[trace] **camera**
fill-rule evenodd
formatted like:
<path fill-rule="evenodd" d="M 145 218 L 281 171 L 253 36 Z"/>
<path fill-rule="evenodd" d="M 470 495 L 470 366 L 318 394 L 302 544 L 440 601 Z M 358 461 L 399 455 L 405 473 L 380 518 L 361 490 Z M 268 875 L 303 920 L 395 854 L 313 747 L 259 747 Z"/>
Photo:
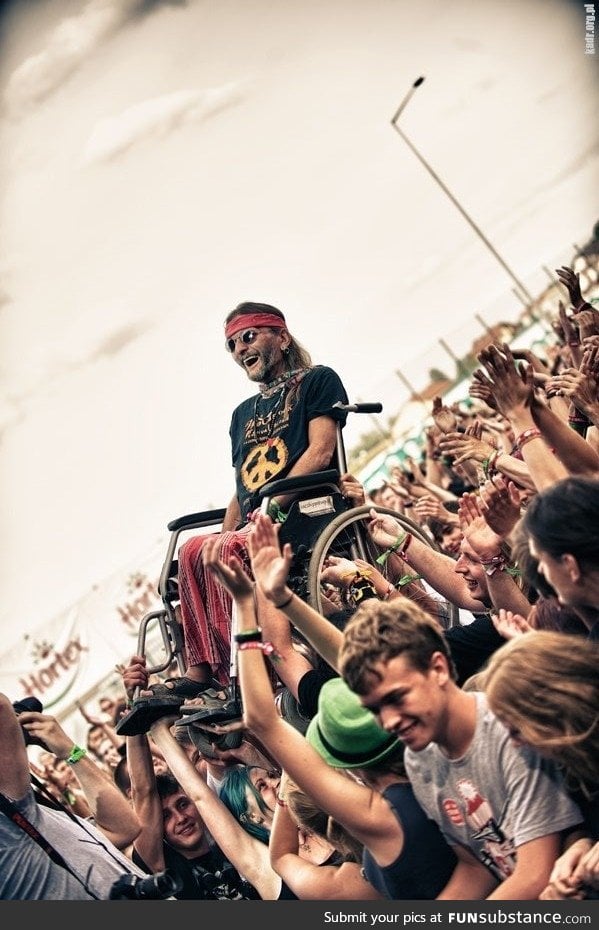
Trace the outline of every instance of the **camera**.
<path fill-rule="evenodd" d="M 182 887 L 182 883 L 179 877 L 169 869 L 162 872 L 156 873 L 144 878 L 128 873 L 123 875 L 113 883 L 109 895 L 109 900 L 156 900 L 172 898 Z"/>
<path fill-rule="evenodd" d="M 43 704 L 35 697 L 31 696 L 11 704 L 17 716 L 25 712 L 34 712 L 43 713 Z M 46 744 L 40 739 L 30 734 L 28 730 L 22 727 L 23 736 L 26 746 L 35 745 L 47 750 Z"/>

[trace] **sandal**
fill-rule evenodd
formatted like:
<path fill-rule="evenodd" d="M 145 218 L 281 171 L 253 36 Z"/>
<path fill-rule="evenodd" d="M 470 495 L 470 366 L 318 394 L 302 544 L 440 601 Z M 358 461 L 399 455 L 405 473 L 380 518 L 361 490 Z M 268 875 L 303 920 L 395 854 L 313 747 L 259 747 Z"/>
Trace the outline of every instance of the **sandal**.
<path fill-rule="evenodd" d="M 243 715 L 241 703 L 237 696 L 233 693 L 230 686 L 218 686 L 220 687 L 206 689 L 200 696 L 203 704 L 199 706 L 180 707 L 183 716 L 175 722 L 175 726 L 188 726 L 192 728 L 195 723 L 203 725 L 211 723 L 220 723 L 240 719 Z"/>
<path fill-rule="evenodd" d="M 190 727 L 188 729 L 189 738 L 195 747 L 207 761 L 221 759 L 217 751 L 223 751 L 236 749 L 240 747 L 243 739 L 243 731 L 239 730 L 221 734 L 210 734 L 196 726 Z"/>
<path fill-rule="evenodd" d="M 120 735 L 127 736 L 139 735 L 147 732 L 155 721 L 165 716 L 178 712 L 183 702 L 187 699 L 198 696 L 205 691 L 210 690 L 217 683 L 212 680 L 205 682 L 199 682 L 184 676 L 179 678 L 169 678 L 163 682 L 152 685 L 145 689 L 152 692 L 151 696 L 142 696 L 135 699 L 130 710 L 118 722 L 115 727 L 115 731 Z"/>

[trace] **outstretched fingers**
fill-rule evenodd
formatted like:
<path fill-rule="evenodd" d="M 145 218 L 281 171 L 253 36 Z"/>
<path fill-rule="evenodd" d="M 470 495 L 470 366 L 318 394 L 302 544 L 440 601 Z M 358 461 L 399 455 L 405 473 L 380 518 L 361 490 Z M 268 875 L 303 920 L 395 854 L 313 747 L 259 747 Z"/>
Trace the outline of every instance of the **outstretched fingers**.
<path fill-rule="evenodd" d="M 237 597 L 252 593 L 252 583 L 247 575 L 241 562 L 236 556 L 232 554 L 227 564 L 220 557 L 220 542 L 217 538 L 205 540 L 202 549 L 202 557 L 206 568 L 212 572 L 233 597 Z"/>

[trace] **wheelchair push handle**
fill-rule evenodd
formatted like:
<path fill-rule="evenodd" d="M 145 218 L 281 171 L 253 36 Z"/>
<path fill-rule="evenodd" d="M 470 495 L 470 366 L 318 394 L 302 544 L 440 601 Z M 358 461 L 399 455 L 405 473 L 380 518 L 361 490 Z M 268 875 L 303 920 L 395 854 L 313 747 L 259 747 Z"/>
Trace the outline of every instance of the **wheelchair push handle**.
<path fill-rule="evenodd" d="M 378 402 L 369 402 L 350 404 L 343 404 L 340 400 L 332 405 L 334 409 L 338 409 L 347 412 L 363 413 L 368 414 L 380 413 L 383 409 L 382 403 Z"/>
<path fill-rule="evenodd" d="M 383 408 L 382 403 L 378 402 L 351 403 L 345 404 L 341 401 L 337 401 L 332 406 L 333 409 L 337 409 L 347 413 L 348 412 L 363 413 L 367 414 L 380 413 Z M 337 439 L 336 444 L 338 469 L 342 473 L 347 472 L 347 459 L 340 425 L 337 421 Z"/>

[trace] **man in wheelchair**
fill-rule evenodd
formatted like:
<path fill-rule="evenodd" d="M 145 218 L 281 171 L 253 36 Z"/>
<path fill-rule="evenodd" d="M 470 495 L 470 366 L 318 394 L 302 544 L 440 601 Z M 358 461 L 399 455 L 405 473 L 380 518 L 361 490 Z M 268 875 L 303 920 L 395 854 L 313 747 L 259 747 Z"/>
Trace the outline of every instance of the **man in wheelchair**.
<path fill-rule="evenodd" d="M 178 584 L 185 651 L 186 675 L 154 685 L 134 701 L 132 710 L 119 722 L 119 732 L 128 736 L 147 731 L 157 718 L 200 696 L 199 707 L 189 706 L 189 723 L 203 718 L 215 722 L 241 716 L 237 697 L 228 690 L 231 652 L 231 624 L 232 602 L 229 593 L 203 565 L 202 548 L 207 538 L 220 537 L 220 557 L 226 562 L 234 554 L 251 574 L 245 541 L 253 515 L 260 508 L 260 490 L 274 479 L 300 477 L 336 466 L 337 424 L 344 426 L 347 412 L 333 407 L 337 403 L 347 404 L 347 394 L 339 376 L 330 367 L 313 364 L 309 352 L 289 333 L 283 313 L 272 305 L 250 302 L 240 303 L 225 319 L 225 348 L 259 390 L 233 410 L 229 431 L 236 484 L 235 492 L 227 508 L 219 534 L 204 534 L 188 539 L 178 550 Z M 279 521 L 296 494 L 289 492 L 270 501 L 269 514 Z M 260 608 L 264 624 L 274 608 L 266 602 Z"/>

